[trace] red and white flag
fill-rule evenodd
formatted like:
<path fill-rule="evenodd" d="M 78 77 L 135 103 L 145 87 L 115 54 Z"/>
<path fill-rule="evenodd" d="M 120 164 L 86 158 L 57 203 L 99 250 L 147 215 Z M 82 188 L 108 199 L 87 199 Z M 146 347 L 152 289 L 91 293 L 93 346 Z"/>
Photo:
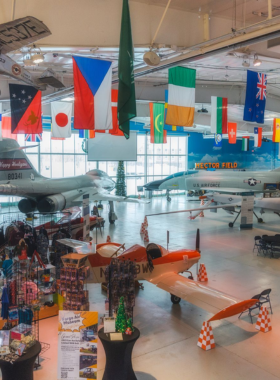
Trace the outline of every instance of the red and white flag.
<path fill-rule="evenodd" d="M 71 121 L 72 107 L 72 103 L 60 102 L 52 102 L 51 104 L 52 126 L 51 137 L 54 138 L 67 138 L 71 137 Z"/>
<path fill-rule="evenodd" d="M 261 147 L 262 143 L 262 128 L 256 127 L 254 129 L 254 147 Z"/>
<path fill-rule="evenodd" d="M 236 144 L 237 130 L 237 123 L 233 123 L 229 122 L 228 125 L 228 139 L 230 144 Z"/>

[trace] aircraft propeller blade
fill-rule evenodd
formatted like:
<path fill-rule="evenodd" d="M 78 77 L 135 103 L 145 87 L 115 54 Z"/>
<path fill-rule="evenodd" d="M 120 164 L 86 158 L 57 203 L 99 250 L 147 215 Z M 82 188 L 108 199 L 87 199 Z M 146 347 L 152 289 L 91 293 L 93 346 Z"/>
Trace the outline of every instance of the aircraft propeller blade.
<path fill-rule="evenodd" d="M 200 251 L 200 231 L 201 230 L 197 229 L 196 240 L 196 249 L 199 253 Z"/>

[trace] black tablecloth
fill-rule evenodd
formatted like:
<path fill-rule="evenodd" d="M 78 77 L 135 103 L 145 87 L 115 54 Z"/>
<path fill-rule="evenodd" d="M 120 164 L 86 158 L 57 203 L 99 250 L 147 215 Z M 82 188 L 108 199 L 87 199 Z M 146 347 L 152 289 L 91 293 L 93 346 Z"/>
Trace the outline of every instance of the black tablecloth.
<path fill-rule="evenodd" d="M 41 344 L 37 341 L 36 344 L 31 347 L 26 353 L 20 357 L 12 364 L 4 360 L 0 360 L 0 366 L 2 374 L 2 380 L 33 380 L 33 370 L 35 361 L 41 350 Z"/>
<path fill-rule="evenodd" d="M 136 341 L 140 335 L 140 331 L 135 327 L 132 335 L 123 334 L 123 341 L 110 341 L 110 334 L 105 334 L 103 328 L 97 333 L 103 345 L 105 351 L 106 357 L 106 364 L 104 373 L 103 380 L 137 380 L 133 370 L 131 360 L 133 347 Z"/>

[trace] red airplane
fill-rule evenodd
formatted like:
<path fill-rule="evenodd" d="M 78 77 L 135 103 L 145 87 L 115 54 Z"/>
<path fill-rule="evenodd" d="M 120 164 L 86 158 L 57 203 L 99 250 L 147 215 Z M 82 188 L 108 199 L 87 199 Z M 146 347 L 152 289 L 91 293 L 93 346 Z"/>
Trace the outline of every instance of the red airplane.
<path fill-rule="evenodd" d="M 196 240 L 196 250 L 185 249 L 170 251 L 159 245 L 152 243 L 148 244 L 146 248 L 137 244 L 125 250 L 124 244 L 112 243 L 107 243 L 97 244 L 96 248 L 96 252 L 92 253 L 93 247 L 90 243 L 72 240 L 73 239 L 61 239 L 60 242 L 74 249 L 80 254 L 87 255 L 92 269 L 93 277 L 95 283 L 101 283 L 105 281 L 105 269 L 110 263 L 112 257 L 116 257 L 120 260 L 128 260 L 135 261 L 137 270 L 137 280 L 140 281 L 146 280 L 171 294 L 171 301 L 176 305 L 183 299 L 215 315 L 207 321 L 212 321 L 227 318 L 240 313 L 246 310 L 255 304 L 259 300 L 253 299 L 243 301 L 215 289 L 209 287 L 203 283 L 193 280 L 192 275 L 188 278 L 180 274 L 185 272 L 190 273 L 189 269 L 198 262 L 201 257 L 199 248 L 200 244 L 199 230 L 198 229 Z"/>

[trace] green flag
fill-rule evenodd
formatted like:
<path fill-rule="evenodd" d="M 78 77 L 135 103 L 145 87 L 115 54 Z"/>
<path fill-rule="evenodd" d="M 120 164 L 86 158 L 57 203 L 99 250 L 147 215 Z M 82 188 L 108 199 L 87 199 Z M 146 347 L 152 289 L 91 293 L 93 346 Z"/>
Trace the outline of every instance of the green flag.
<path fill-rule="evenodd" d="M 165 105 L 161 103 L 150 103 L 150 129 L 151 143 L 160 144 L 165 143 L 167 142 L 166 138 L 167 134 L 167 132 L 164 128 Z"/>
<path fill-rule="evenodd" d="M 123 0 L 122 18 L 121 25 L 118 70 L 119 83 L 118 92 L 118 109 L 119 129 L 123 132 L 125 137 L 128 139 L 130 134 L 129 121 L 132 118 L 136 117 L 136 103 L 135 90 L 134 75 L 133 60 L 134 56 L 130 17 L 129 6 L 128 0 Z"/>

